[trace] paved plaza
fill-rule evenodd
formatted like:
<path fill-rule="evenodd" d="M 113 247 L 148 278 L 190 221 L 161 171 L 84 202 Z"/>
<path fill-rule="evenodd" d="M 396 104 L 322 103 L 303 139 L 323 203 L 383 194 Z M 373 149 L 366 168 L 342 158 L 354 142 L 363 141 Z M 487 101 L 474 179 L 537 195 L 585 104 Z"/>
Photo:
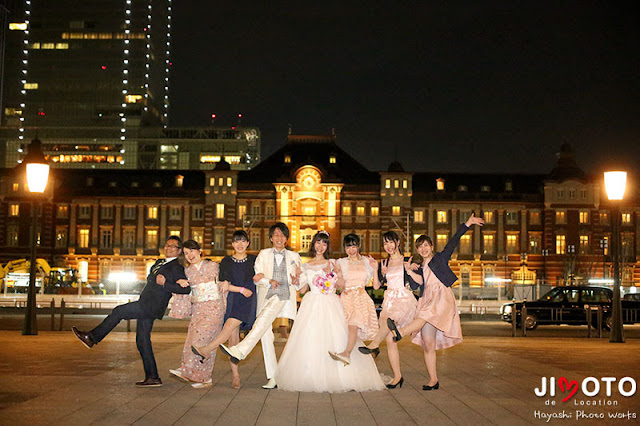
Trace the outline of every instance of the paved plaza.
<path fill-rule="evenodd" d="M 169 375 L 167 369 L 179 367 L 186 323 L 163 321 L 153 336 L 154 348 L 164 384 L 161 388 L 139 389 L 132 384 L 144 377 L 135 344 L 135 333 L 128 333 L 122 325 L 98 346 L 88 350 L 68 332 L 41 331 L 38 336 L 22 336 L 18 330 L 0 330 L 0 425 L 60 424 L 65 425 L 106 424 L 114 425 L 143 424 L 155 425 L 295 425 L 316 424 L 320 425 L 499 424 L 543 424 L 552 416 L 551 424 L 638 424 L 640 415 L 640 391 L 629 397 L 621 396 L 617 382 L 624 377 L 640 380 L 640 338 L 629 338 L 625 344 L 610 344 L 607 339 L 576 337 L 466 337 L 463 344 L 437 353 L 441 388 L 435 391 L 422 391 L 422 385 L 427 382 L 421 350 L 406 339 L 400 343 L 402 366 L 405 382 L 401 389 L 362 393 L 324 394 L 301 393 L 261 389 L 266 377 L 259 346 L 241 366 L 242 389 L 233 389 L 227 360 L 220 354 L 213 372 L 213 388 L 197 390 Z M 541 387 L 542 377 L 556 377 L 556 397 L 534 395 L 534 389 Z M 602 385 L 599 393 L 591 398 L 581 390 L 582 380 L 593 376 Z M 381 373 L 391 374 L 384 347 L 377 363 Z M 616 377 L 609 397 L 601 377 Z M 560 389 L 561 376 L 567 379 L 567 388 Z M 622 388 L 629 393 L 631 385 L 628 380 Z M 280 342 L 275 347 L 279 354 L 285 344 Z M 575 388 L 577 393 L 563 402 Z"/>

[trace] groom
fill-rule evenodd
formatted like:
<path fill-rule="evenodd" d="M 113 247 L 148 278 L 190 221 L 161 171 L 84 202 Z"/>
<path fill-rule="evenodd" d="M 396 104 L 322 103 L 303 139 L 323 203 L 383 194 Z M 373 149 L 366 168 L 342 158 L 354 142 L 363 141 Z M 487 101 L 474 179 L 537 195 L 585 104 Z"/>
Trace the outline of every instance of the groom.
<path fill-rule="evenodd" d="M 231 347 L 220 345 L 222 352 L 229 356 L 232 362 L 237 363 L 247 357 L 260 339 L 262 344 L 266 374 L 268 381 L 262 388 L 273 389 L 277 387 L 274 377 L 277 365 L 272 328 L 272 324 L 275 319 L 281 317 L 295 319 L 297 306 L 296 301 L 296 292 L 300 287 L 292 284 L 292 279 L 301 263 L 301 257 L 296 253 L 285 248 L 290 234 L 286 224 L 279 222 L 270 227 L 269 236 L 273 247 L 261 250 L 255 261 L 256 284 L 257 284 L 258 315 L 251 330 L 239 344 Z"/>

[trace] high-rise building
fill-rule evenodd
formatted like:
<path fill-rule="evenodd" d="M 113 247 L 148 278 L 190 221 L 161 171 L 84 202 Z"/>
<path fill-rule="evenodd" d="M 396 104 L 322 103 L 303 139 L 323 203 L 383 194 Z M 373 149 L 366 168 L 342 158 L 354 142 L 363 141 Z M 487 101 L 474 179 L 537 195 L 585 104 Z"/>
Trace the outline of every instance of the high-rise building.
<path fill-rule="evenodd" d="M 0 167 L 13 167 L 24 155 L 25 143 L 37 136 L 43 141 L 45 152 L 55 167 L 128 168 L 172 168 L 162 161 L 167 137 L 160 131 L 169 125 L 170 101 L 172 26 L 172 0 L 68 0 L 63 3 L 43 0 L 5 0 L 0 12 L 3 28 L 0 85 L 1 120 L 0 125 Z M 249 168 L 259 160 L 259 130 L 251 128 L 252 141 L 240 137 L 230 127 L 213 129 L 199 128 L 190 130 L 202 143 L 194 143 L 194 136 L 170 143 L 185 155 L 190 148 L 197 149 L 196 158 L 200 153 L 218 158 L 224 153 L 233 159 L 240 158 L 237 168 Z M 212 150 L 207 141 L 213 141 L 221 150 Z M 182 164 L 199 164 L 198 162 L 182 160 Z M 177 133 L 189 134 L 183 129 Z M 150 162 L 152 155 L 157 161 Z"/>

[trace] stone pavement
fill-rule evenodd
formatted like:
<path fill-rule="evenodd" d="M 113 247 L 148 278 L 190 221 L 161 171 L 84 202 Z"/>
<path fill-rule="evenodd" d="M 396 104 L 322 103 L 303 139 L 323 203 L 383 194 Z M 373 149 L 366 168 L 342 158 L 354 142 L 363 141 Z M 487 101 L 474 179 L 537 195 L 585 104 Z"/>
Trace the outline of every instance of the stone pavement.
<path fill-rule="evenodd" d="M 550 420 L 555 424 L 638 424 L 640 417 L 640 389 L 631 397 L 621 396 L 615 381 L 610 398 L 606 394 L 603 381 L 599 394 L 589 398 L 579 389 L 566 403 L 561 400 L 570 395 L 556 386 L 556 397 L 537 397 L 533 390 L 541 385 L 542 377 L 565 377 L 572 391 L 587 377 L 614 377 L 618 380 L 628 376 L 640 382 L 640 339 L 631 338 L 624 344 L 611 344 L 605 339 L 533 337 L 525 338 L 495 337 L 468 337 L 463 344 L 438 352 L 440 390 L 424 392 L 421 387 L 427 380 L 421 350 L 406 339 L 400 342 L 402 368 L 405 381 L 403 388 L 367 393 L 320 394 L 265 390 L 260 387 L 265 381 L 261 349 L 257 347 L 240 368 L 243 386 L 240 390 L 231 388 L 231 377 L 227 360 L 220 354 L 213 374 L 214 388 L 197 390 L 169 375 L 167 369 L 178 367 L 185 335 L 181 332 L 158 332 L 153 335 L 154 348 L 164 384 L 162 388 L 140 389 L 133 386 L 134 381 L 142 379 L 142 368 L 135 345 L 135 333 L 114 332 L 98 346 L 88 350 L 68 332 L 41 331 L 38 336 L 22 336 L 19 331 L 0 331 L 0 425 L 37 425 L 41 424 L 74 425 L 96 424 L 103 425 L 213 425 L 298 425 L 314 424 L 323 425 L 488 424 L 546 424 L 548 416 L 572 416 L 568 418 Z M 381 373 L 391 373 L 384 347 L 377 363 Z M 609 419 L 614 413 L 624 413 L 625 419 Z M 630 392 L 631 384 L 626 383 L 622 391 Z M 276 345 L 278 354 L 285 345 L 281 343 Z M 556 405 L 545 405 L 550 400 Z"/>

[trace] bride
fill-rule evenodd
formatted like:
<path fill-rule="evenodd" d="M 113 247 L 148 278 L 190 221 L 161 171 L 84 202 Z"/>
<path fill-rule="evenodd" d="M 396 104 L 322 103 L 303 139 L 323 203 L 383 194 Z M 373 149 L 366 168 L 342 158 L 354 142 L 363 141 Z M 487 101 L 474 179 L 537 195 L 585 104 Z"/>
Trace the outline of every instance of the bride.
<path fill-rule="evenodd" d="M 334 261 L 329 259 L 329 234 L 325 231 L 319 231 L 312 239 L 310 251 L 311 260 L 297 271 L 303 292 L 307 287 L 311 290 L 303 298 L 287 344 L 281 355 L 276 373 L 276 382 L 281 390 L 308 392 L 336 392 L 381 390 L 385 388 L 372 357 L 364 355 L 357 351 L 353 352 L 349 366 L 337 363 L 329 356 L 328 351 L 339 351 L 346 345 L 348 330 L 341 301 L 335 293 L 336 276 L 333 271 Z"/>

